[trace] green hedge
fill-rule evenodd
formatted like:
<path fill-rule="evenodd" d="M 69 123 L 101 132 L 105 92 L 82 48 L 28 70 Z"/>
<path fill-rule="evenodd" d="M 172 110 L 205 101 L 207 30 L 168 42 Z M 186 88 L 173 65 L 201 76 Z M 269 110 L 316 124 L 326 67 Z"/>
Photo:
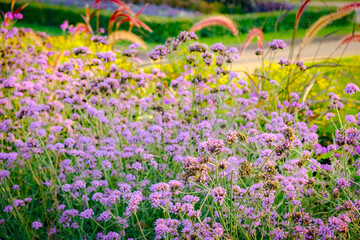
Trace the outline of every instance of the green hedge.
<path fill-rule="evenodd" d="M 207 14 L 212 13 L 218 13 L 220 9 L 221 10 L 229 10 L 227 9 L 226 4 L 218 2 L 219 1 L 211 2 L 211 3 L 204 0 L 167 0 L 166 3 L 168 5 L 177 8 L 181 8 L 190 10 L 197 11 Z M 163 0 L 124 0 L 124 2 L 128 3 L 139 4 L 146 2 L 144 3 L 149 3 L 159 5 L 163 4 Z"/>
<path fill-rule="evenodd" d="M 30 3 L 22 12 L 24 19 L 20 21 L 41 25 L 58 26 L 65 20 L 68 20 L 70 24 L 74 24 L 78 22 L 84 22 L 79 14 L 84 14 L 84 10 L 68 7 L 41 4 L 41 9 L 34 3 Z M 204 17 L 184 18 L 175 18 L 153 17 L 141 17 L 141 19 L 154 31 L 151 33 L 134 28 L 134 32 L 141 35 L 148 42 L 154 42 L 159 43 L 164 42 L 170 36 L 176 36 L 180 31 L 187 30 L 195 23 Z M 265 32 L 273 32 L 278 20 L 286 11 L 275 11 L 277 12 L 259 13 L 255 13 L 239 15 L 229 15 L 238 26 L 240 33 L 246 33 L 254 27 L 259 27 Z M 335 9 L 315 8 L 307 8 L 301 19 L 299 27 L 301 29 L 307 28 L 320 17 L 336 10 Z M 292 10 L 287 14 L 277 26 L 277 31 L 292 31 L 294 24 L 297 10 Z M 230 35 L 229 31 L 223 27 L 209 27 L 200 31 L 198 36 L 207 37 Z M 331 23 L 334 26 L 348 26 L 353 22 L 354 16 L 353 14 Z M 100 19 L 100 25 L 106 29 L 111 13 L 103 10 Z M 0 9 L 5 12 L 10 9 L 10 1 L 6 0 L 0 0 Z M 15 9 L 22 5 L 17 3 Z M 94 18 L 92 23 L 96 23 Z M 124 24 L 124 28 L 128 27 Z"/>

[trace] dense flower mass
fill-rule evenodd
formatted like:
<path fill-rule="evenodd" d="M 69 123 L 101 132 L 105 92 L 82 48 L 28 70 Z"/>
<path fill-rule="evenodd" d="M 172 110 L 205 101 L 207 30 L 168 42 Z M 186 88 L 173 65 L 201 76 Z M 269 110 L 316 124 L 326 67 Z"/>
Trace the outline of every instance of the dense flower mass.
<path fill-rule="evenodd" d="M 0 38 L 3 43 L 0 70 L 0 148 L 0 239 L 7 239 L 280 239 L 343 239 L 359 236 L 360 207 L 359 194 L 360 164 L 358 159 L 360 134 L 359 128 L 360 114 L 344 112 L 350 100 L 344 100 L 334 93 L 329 93 L 328 106 L 320 112 L 306 94 L 290 91 L 275 80 L 264 76 L 242 80 L 240 74 L 231 70 L 232 63 L 239 58 L 238 50 L 219 43 L 210 47 L 197 41 L 195 33 L 183 32 L 176 38 L 169 38 L 164 45 L 159 45 L 148 54 L 150 64 L 139 65 L 138 43 L 120 51 L 110 49 L 107 37 L 78 35 L 86 39 L 88 46 L 61 47 L 51 43 L 46 35 L 29 30 L 8 27 L 1 30 Z M 304 74 L 307 69 L 302 61 L 293 63 L 290 59 L 280 59 L 278 63 L 298 75 Z M 328 137 L 319 133 L 317 121 L 325 121 L 335 129 Z M 267 50 L 284 49 L 287 45 L 281 40 L 273 40 Z M 355 95 L 360 89 L 354 84 L 347 84 L 345 93 Z M 179 57 L 175 65 L 161 60 L 170 56 Z M 67 21 L 60 26 L 65 31 L 70 27 Z M 9 14 L 8 19 L 22 17 Z M 171 66 L 174 71 L 168 71 L 166 66 Z"/>

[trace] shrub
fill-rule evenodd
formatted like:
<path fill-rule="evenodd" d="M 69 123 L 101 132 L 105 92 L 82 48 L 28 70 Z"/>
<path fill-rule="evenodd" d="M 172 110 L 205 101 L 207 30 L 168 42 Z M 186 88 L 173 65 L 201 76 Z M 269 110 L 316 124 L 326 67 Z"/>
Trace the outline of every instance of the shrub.
<path fill-rule="evenodd" d="M 144 1 L 138 0 L 128 0 L 130 1 L 126 1 L 126 2 L 138 4 L 148 3 L 160 5 L 165 3 L 166 4 L 173 7 L 178 8 L 183 8 L 208 14 L 210 13 L 214 13 L 218 12 L 217 7 L 225 7 L 225 5 L 221 3 L 218 2 L 214 3 L 208 3 L 207 1 L 201 0 L 189 0 L 185 1 L 179 0 L 168 0 L 164 2 L 165 1 L 159 0 L 148 0 Z"/>

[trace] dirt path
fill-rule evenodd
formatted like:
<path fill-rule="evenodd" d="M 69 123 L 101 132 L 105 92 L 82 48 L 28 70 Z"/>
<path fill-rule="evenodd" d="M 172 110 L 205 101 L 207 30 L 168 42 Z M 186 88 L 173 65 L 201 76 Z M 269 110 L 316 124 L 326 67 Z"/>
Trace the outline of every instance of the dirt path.
<path fill-rule="evenodd" d="M 316 39 L 303 49 L 300 59 L 305 61 L 319 60 L 331 58 L 336 58 L 342 56 L 349 56 L 360 55 L 360 42 L 352 43 L 346 46 L 339 47 L 339 42 L 342 37 L 340 36 L 330 38 L 326 39 Z M 251 45 L 245 52 L 242 58 L 238 61 L 233 64 L 233 70 L 237 71 L 244 70 L 250 71 L 260 66 L 260 62 L 259 57 L 254 54 L 257 45 Z M 291 39 L 284 42 L 286 42 L 288 46 L 285 50 L 277 50 L 276 54 L 274 58 L 273 62 L 278 62 L 280 58 L 288 58 L 290 49 Z M 296 56 L 299 50 L 300 42 L 297 42 L 295 47 L 294 56 Z M 268 49 L 267 46 L 268 43 L 264 43 L 264 49 Z"/>
<path fill-rule="evenodd" d="M 360 55 L 360 43 L 352 43 L 347 46 L 339 47 L 339 42 L 344 36 L 335 36 L 333 37 L 329 37 L 325 39 L 314 39 L 306 48 L 302 50 L 301 59 L 307 61 L 318 60 L 332 58 L 337 58 L 341 56 L 349 56 Z M 252 45 L 246 50 L 242 59 L 234 64 L 233 69 L 238 71 L 241 70 L 246 70 L 250 71 L 260 66 L 260 62 L 258 57 L 254 53 L 257 45 Z M 325 1 L 311 1 L 307 4 L 310 6 L 325 7 L 337 7 L 339 8 L 345 5 L 352 3 L 352 1 Z M 276 56 L 274 59 L 274 62 L 278 62 L 280 58 L 289 58 L 289 47 L 286 50 L 277 51 Z M 298 41 L 295 48 L 294 55 L 296 56 L 299 50 L 300 43 L 302 42 Z M 360 9 L 358 9 L 355 21 L 360 24 Z M 299 2 L 292 2 L 290 4 L 301 5 Z M 291 39 L 284 42 L 286 42 L 289 46 L 291 42 Z"/>

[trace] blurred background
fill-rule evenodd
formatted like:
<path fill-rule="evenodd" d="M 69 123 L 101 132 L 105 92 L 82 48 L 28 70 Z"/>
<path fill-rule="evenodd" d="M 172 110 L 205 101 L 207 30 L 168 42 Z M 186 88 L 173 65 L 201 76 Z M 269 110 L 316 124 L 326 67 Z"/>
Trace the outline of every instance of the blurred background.
<path fill-rule="evenodd" d="M 352 1 L 327 1 L 313 0 L 307 3 L 299 24 L 296 36 L 293 33 L 297 13 L 304 1 L 294 0 L 283 1 L 279 0 L 122 0 L 133 13 L 133 17 L 147 25 L 151 31 L 139 26 L 132 27 L 132 20 L 126 20 L 127 15 L 120 15 L 116 18 L 117 23 L 122 22 L 118 30 L 130 31 L 144 40 L 149 48 L 153 48 L 159 44 L 163 44 L 168 38 L 177 36 L 181 31 L 188 30 L 197 23 L 212 16 L 224 15 L 235 23 L 239 33 L 235 37 L 230 29 L 221 25 L 205 27 L 196 32 L 202 42 L 210 45 L 220 42 L 229 46 L 238 46 L 245 41 L 249 32 L 255 27 L 262 31 L 265 44 L 273 39 L 282 39 L 289 45 L 292 38 L 296 38 L 295 44 L 299 46 L 301 39 L 306 35 L 306 30 L 320 18 L 334 12 Z M 15 8 L 28 4 L 21 12 L 25 16 L 15 24 L 19 27 L 31 28 L 37 31 L 43 31 L 52 36 L 58 36 L 66 34 L 60 27 L 66 20 L 70 27 L 84 22 L 84 17 L 86 13 L 86 7 L 97 16 L 89 21 L 93 29 L 101 29 L 103 34 L 107 35 L 111 31 L 107 26 L 118 9 L 125 13 L 119 0 L 106 0 L 98 1 L 99 5 L 94 4 L 94 0 L 25 0 L 16 2 Z M 332 22 L 318 32 L 312 43 L 303 53 L 303 59 L 313 58 L 316 51 L 316 57 L 340 56 L 360 54 L 359 44 L 352 44 L 344 50 L 338 48 L 338 44 L 341 39 L 357 30 L 359 20 L 357 12 L 353 13 Z M 258 65 L 258 59 L 253 53 L 257 47 L 255 38 L 246 50 L 245 57 L 238 64 L 245 66 Z M 11 0 L 0 0 L 0 8 L 3 13 L 9 11 L 11 7 Z M 119 41 L 117 47 L 127 46 L 129 42 Z M 282 51 L 284 57 L 288 56 L 288 52 Z M 335 49 L 338 53 L 334 53 L 328 49 Z M 96 9 L 101 10 L 95 13 Z"/>
<path fill-rule="evenodd" d="M 132 29 L 136 34 L 140 34 L 147 43 L 163 43 L 169 36 L 176 36 L 181 31 L 190 29 L 195 23 L 208 16 L 221 14 L 228 15 L 238 26 L 240 33 L 240 38 L 244 39 L 249 30 L 255 27 L 262 29 L 265 40 L 272 38 L 291 38 L 291 31 L 294 27 L 295 17 L 303 1 L 253 0 L 122 0 L 136 13 L 146 5 L 139 18 L 152 29 L 153 33 L 145 32 L 140 29 Z M 29 4 L 21 13 L 25 16 L 16 26 L 30 27 L 36 30 L 45 31 L 51 35 L 63 34 L 59 26 L 67 19 L 70 25 L 83 21 L 81 14 L 84 14 L 86 5 L 92 6 L 94 0 L 29 0 L 27 1 L 17 1 L 16 5 Z M 300 22 L 298 38 L 302 37 L 304 30 L 322 16 L 334 11 L 350 1 L 323 1 L 313 0 L 308 4 Z M 198 34 L 205 43 L 211 44 L 220 40 L 224 43 L 232 43 L 234 39 L 229 30 L 220 26 L 202 29 Z M 332 23 L 319 34 L 323 36 L 331 33 L 335 34 L 346 34 L 352 31 L 355 13 Z M 101 8 L 100 25 L 106 30 L 112 12 L 119 7 L 115 2 L 107 1 L 101 1 Z M 0 0 L 0 8 L 4 13 L 10 9 L 11 0 Z M 128 29 L 128 25 L 124 24 L 120 28 Z"/>

